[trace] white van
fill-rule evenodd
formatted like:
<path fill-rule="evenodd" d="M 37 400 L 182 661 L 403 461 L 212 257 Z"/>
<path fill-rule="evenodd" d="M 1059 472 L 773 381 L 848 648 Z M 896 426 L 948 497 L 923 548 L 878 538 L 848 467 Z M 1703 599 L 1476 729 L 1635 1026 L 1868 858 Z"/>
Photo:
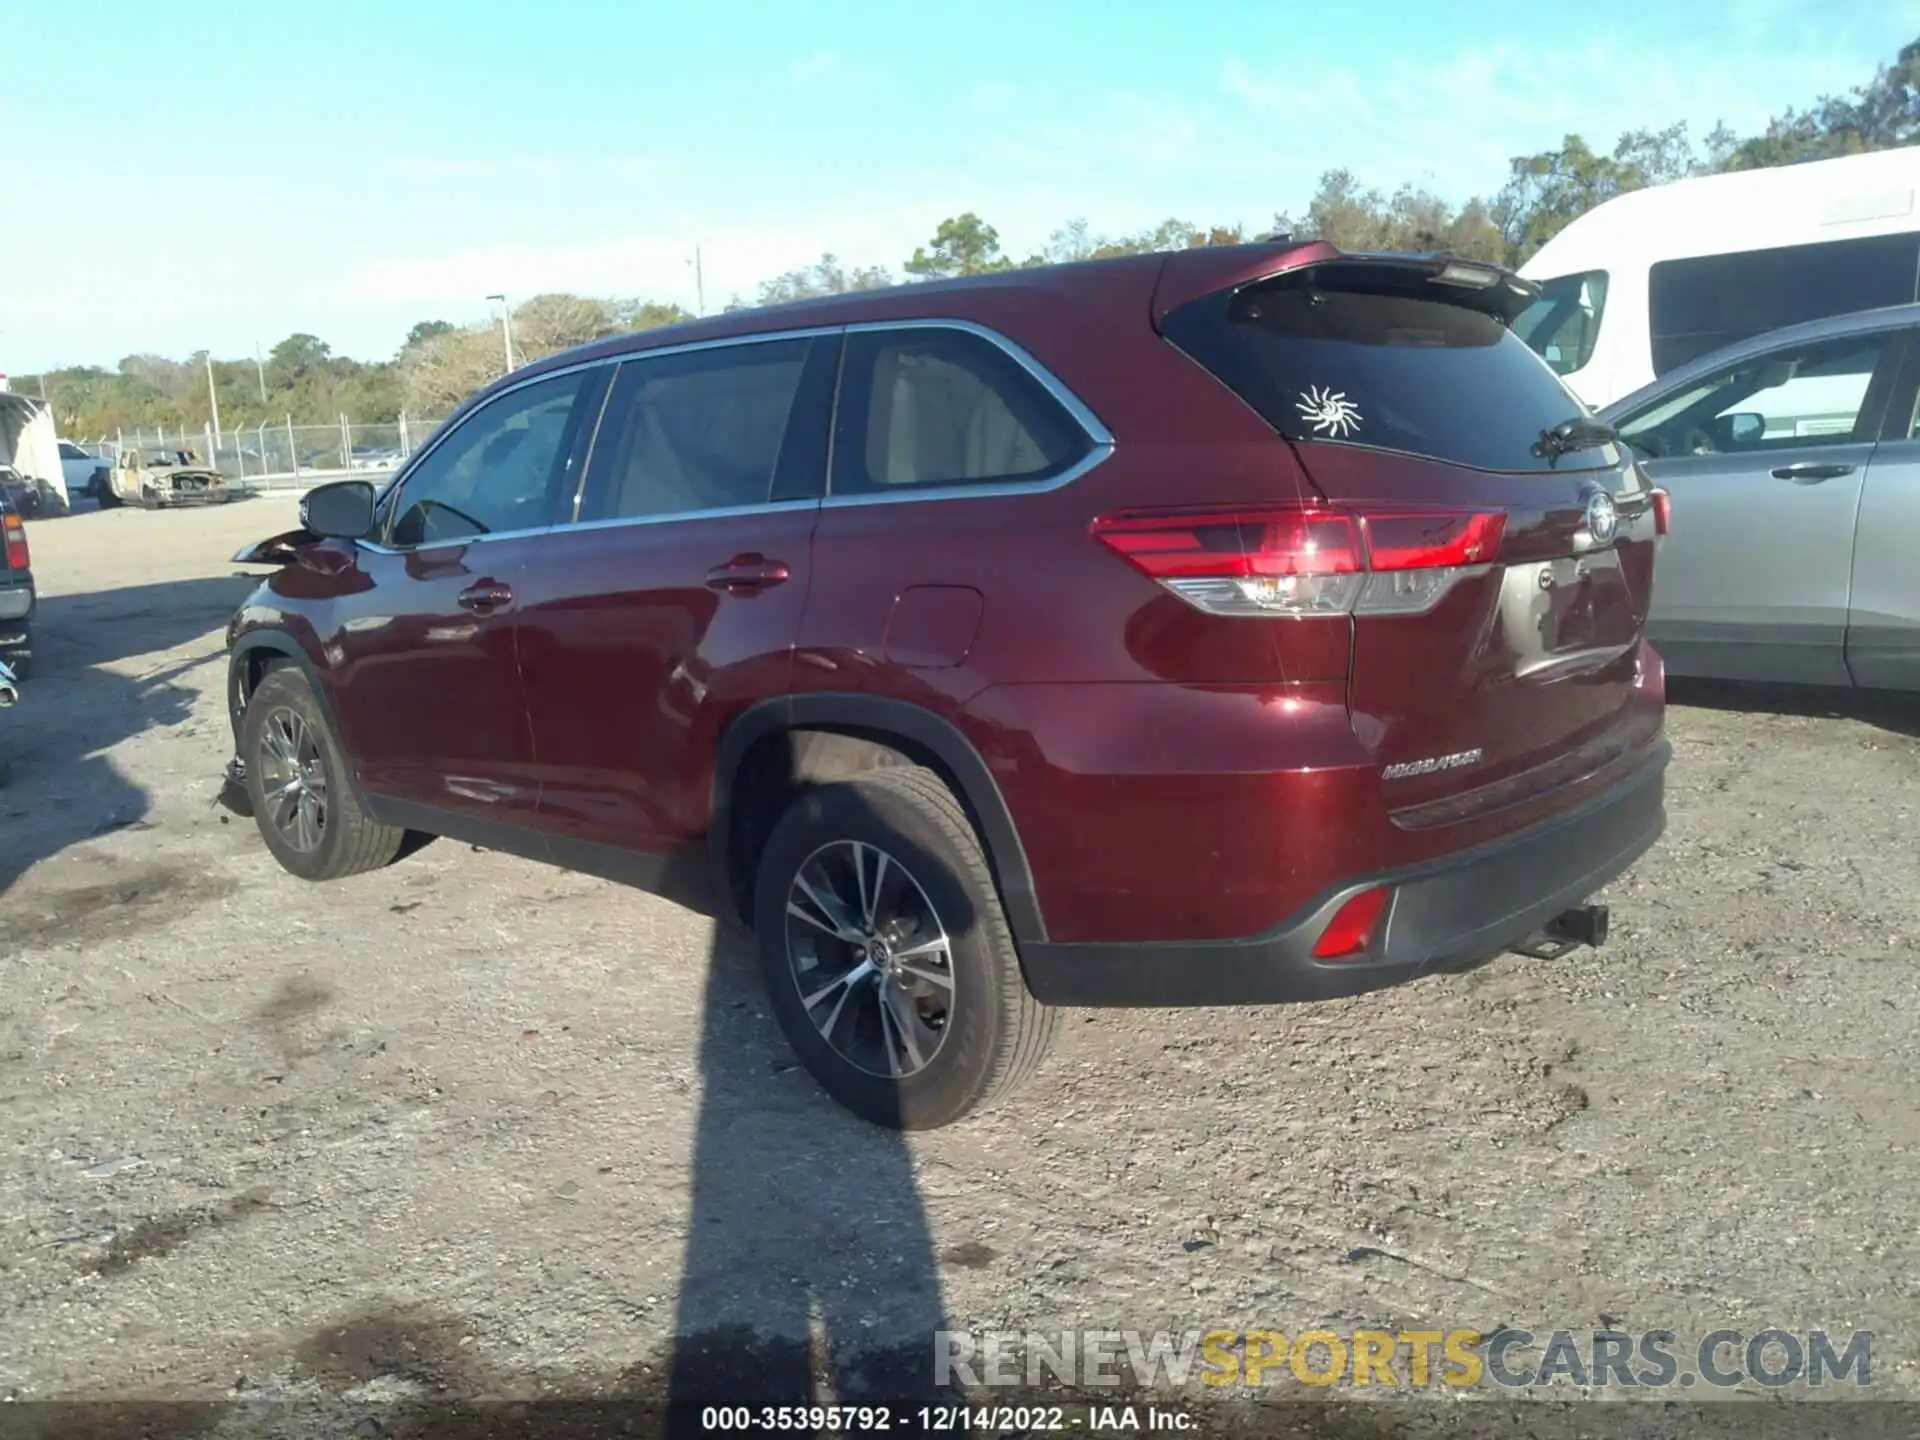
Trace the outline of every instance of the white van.
<path fill-rule="evenodd" d="M 1542 285 L 1542 297 L 1515 322 L 1515 329 L 1590 406 L 1599 409 L 1705 352 L 1788 324 L 1920 299 L 1920 146 L 1878 153 L 1686 180 L 1621 195 L 1580 216 L 1531 257 L 1518 273 Z"/>

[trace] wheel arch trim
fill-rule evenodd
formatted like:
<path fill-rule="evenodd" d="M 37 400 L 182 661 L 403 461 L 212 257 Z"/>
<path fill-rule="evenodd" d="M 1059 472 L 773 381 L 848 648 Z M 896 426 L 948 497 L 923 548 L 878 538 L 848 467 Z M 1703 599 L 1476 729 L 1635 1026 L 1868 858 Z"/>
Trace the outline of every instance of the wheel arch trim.
<path fill-rule="evenodd" d="M 347 762 L 347 782 L 363 808 L 367 808 L 368 796 L 360 782 L 355 761 L 339 723 L 326 685 L 317 666 L 296 638 L 282 631 L 270 629 L 257 629 L 245 633 L 235 641 L 229 652 L 227 687 L 227 702 L 236 755 L 239 750 L 241 727 L 248 697 L 242 693 L 242 683 L 255 657 L 263 651 L 294 664 L 303 672 L 328 727 Z"/>
<path fill-rule="evenodd" d="M 743 710 L 724 730 L 717 750 L 708 847 L 713 886 L 722 902 L 733 893 L 729 844 L 733 817 L 732 788 L 744 758 L 756 743 L 781 732 L 846 729 L 884 740 L 895 737 L 933 756 L 945 771 L 978 831 L 1017 944 L 1045 943 L 1047 934 L 1028 859 L 1002 792 L 981 754 L 953 722 L 922 706 L 898 699 L 857 693 L 819 692 L 766 699 Z"/>

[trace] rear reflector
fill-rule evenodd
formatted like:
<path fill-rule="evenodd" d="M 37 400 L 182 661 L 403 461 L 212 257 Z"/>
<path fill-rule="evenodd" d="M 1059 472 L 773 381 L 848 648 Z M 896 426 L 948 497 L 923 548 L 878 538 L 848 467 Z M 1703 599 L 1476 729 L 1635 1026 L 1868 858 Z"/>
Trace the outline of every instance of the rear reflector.
<path fill-rule="evenodd" d="M 1372 944 L 1375 929 L 1391 893 L 1390 887 L 1379 887 L 1356 894 L 1340 908 L 1314 945 L 1312 953 L 1314 958 L 1323 960 L 1353 957 L 1364 953 Z"/>
<path fill-rule="evenodd" d="M 1652 508 L 1655 521 L 1656 536 L 1664 536 L 1669 533 L 1670 527 L 1671 502 L 1669 492 L 1656 488 L 1651 491 Z"/>
<path fill-rule="evenodd" d="M 30 554 L 23 523 L 17 515 L 10 513 L 4 516 L 4 534 L 9 567 L 15 571 L 24 571 L 30 568 Z"/>
<path fill-rule="evenodd" d="M 1093 524 L 1094 535 L 1140 570 L 1203 611 L 1224 615 L 1424 614 L 1463 575 L 1491 563 L 1499 548 L 1506 520 L 1505 511 L 1277 506 L 1251 509 L 1132 513 L 1102 517 Z"/>

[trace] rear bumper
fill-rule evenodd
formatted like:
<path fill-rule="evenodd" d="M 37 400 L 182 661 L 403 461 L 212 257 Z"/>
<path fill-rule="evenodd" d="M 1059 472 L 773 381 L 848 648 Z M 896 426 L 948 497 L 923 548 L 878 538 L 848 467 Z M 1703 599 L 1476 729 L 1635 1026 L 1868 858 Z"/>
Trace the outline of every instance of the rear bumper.
<path fill-rule="evenodd" d="M 1357 994 L 1434 973 L 1471 969 L 1513 948 L 1620 875 L 1657 841 L 1665 826 L 1664 777 L 1671 746 L 1662 741 L 1642 766 L 1578 809 L 1487 844 L 1402 871 L 1359 877 L 1325 894 L 1274 931 L 1240 940 L 1137 944 L 1030 944 L 1022 948 L 1023 968 L 1034 996 L 1046 1003 L 1087 1007 L 1235 1005 L 1321 1000 Z M 1325 962 L 1314 960 L 1311 948 L 1340 907 L 1356 894 L 1384 884 L 1395 889 L 1369 955 L 1351 961 Z"/>
<path fill-rule="evenodd" d="M 20 628 L 31 617 L 36 606 L 36 592 L 30 580 L 24 583 L 12 582 L 0 582 L 0 629 Z"/>

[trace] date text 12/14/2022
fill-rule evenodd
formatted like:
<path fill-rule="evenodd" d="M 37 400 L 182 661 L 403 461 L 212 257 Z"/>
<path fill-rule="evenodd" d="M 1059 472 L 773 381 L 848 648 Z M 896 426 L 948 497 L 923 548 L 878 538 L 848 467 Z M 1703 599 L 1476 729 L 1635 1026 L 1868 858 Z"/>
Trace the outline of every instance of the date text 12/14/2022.
<path fill-rule="evenodd" d="M 1092 1407 L 1085 1412 L 1058 1405 L 1018 1406 L 939 1405 L 897 1408 L 885 1405 L 844 1406 L 707 1406 L 701 1411 L 701 1430 L 710 1433 L 894 1433 L 913 1435 L 995 1433 L 1067 1433 L 1102 1434 L 1140 1431 L 1183 1432 L 1193 1428 L 1193 1417 L 1172 1407 L 1119 1404 Z"/>

